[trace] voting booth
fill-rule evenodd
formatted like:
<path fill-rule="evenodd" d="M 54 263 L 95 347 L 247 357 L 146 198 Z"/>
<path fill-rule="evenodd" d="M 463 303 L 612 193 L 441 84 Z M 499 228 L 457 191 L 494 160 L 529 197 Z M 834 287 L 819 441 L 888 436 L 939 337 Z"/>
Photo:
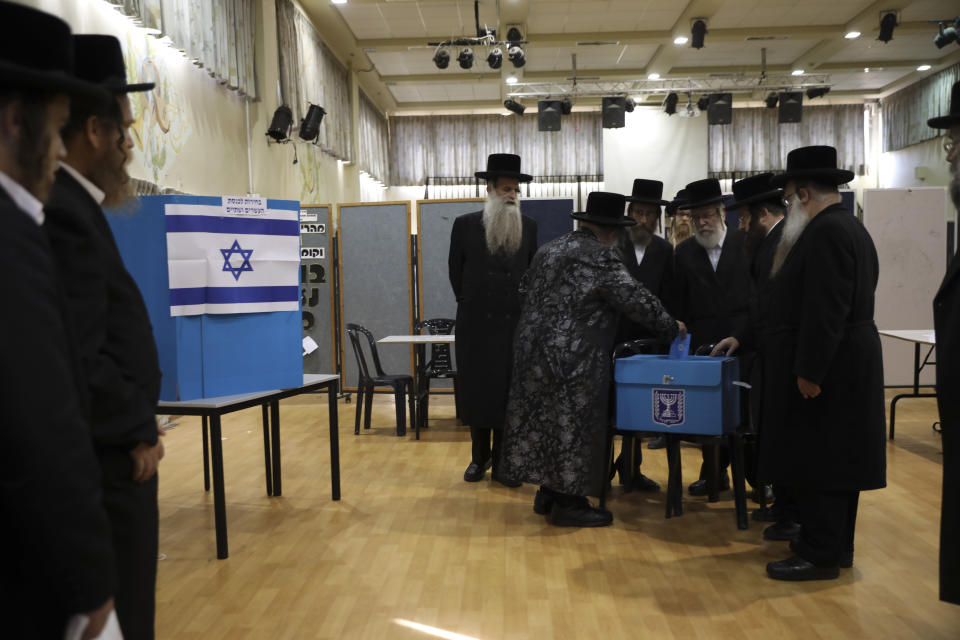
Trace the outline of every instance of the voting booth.
<path fill-rule="evenodd" d="M 739 379 L 738 359 L 730 357 L 689 356 L 678 360 L 665 355 L 636 355 L 615 360 L 616 426 L 620 430 L 658 432 L 697 435 L 721 435 L 732 432 L 740 425 L 740 387 L 735 384 Z"/>
<path fill-rule="evenodd" d="M 295 201 L 237 197 L 141 196 L 139 209 L 132 214 L 123 212 L 107 216 L 125 265 L 138 284 L 150 316 L 163 373 L 160 400 L 179 401 L 301 386 L 302 376 L 299 203 Z"/>

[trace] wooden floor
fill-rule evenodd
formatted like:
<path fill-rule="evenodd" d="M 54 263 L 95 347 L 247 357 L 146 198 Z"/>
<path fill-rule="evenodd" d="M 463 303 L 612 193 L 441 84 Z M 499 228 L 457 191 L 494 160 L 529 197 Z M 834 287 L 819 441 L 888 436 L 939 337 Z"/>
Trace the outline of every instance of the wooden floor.
<path fill-rule="evenodd" d="M 898 408 L 897 440 L 888 447 L 888 488 L 861 495 L 855 564 L 835 581 L 790 584 L 766 578 L 764 564 L 789 555 L 785 544 L 761 541 L 762 523 L 752 522 L 749 531 L 736 530 L 729 491 L 715 504 L 686 496 L 683 517 L 664 520 L 664 494 L 624 493 L 617 487 L 609 504 L 616 518 L 613 527 L 591 530 L 553 528 L 531 510 L 534 488 L 507 489 L 488 480 L 472 485 L 461 480 L 470 456 L 469 432 L 454 422 L 452 404 L 445 396 L 431 402 L 431 427 L 420 442 L 394 436 L 392 397 L 377 396 L 372 430 L 353 436 L 354 405 L 340 402 L 342 501 L 331 502 L 326 395 L 281 402 L 283 469 L 283 497 L 269 499 L 265 493 L 260 413 L 257 408 L 226 417 L 223 428 L 230 558 L 215 559 L 212 495 L 203 491 L 199 418 L 181 418 L 166 436 L 160 483 L 160 559 L 157 596 L 158 638 L 429 638 L 426 632 L 405 626 L 409 622 L 479 639 L 748 638 L 960 638 L 960 608 L 937 601 L 941 460 L 939 438 L 930 428 L 937 411 L 931 399 L 903 401 Z M 645 452 L 644 472 L 665 485 L 665 452 Z M 685 484 L 695 477 L 700 452 L 687 447 L 683 451 Z"/>

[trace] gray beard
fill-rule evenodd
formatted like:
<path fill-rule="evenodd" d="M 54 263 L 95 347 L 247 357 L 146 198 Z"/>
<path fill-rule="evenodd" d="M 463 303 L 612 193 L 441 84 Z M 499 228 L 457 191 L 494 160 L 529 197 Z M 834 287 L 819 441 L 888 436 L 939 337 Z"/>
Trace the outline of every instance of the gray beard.
<path fill-rule="evenodd" d="M 522 239 L 522 220 L 519 204 L 507 204 L 504 198 L 494 195 L 490 195 L 484 205 L 482 219 L 484 228 L 486 245 L 490 254 L 502 253 L 511 256 L 519 250 Z"/>
<path fill-rule="evenodd" d="M 652 234 L 648 230 L 637 225 L 627 228 L 631 240 L 635 244 L 645 247 L 649 244 L 652 238 Z"/>
<path fill-rule="evenodd" d="M 777 274 L 786 258 L 801 235 L 810 220 L 809 216 L 804 208 L 798 203 L 794 202 L 791 206 L 783 223 L 784 227 L 782 236 L 776 250 L 770 276 L 772 277 Z"/>

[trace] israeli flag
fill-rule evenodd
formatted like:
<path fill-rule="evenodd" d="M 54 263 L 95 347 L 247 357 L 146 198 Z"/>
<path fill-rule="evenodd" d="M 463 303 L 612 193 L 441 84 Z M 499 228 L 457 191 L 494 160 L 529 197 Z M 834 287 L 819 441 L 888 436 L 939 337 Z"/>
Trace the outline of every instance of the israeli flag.
<path fill-rule="evenodd" d="M 300 297 L 299 268 L 300 263 L 299 210 L 297 202 L 237 197 L 197 198 L 199 204 L 166 204 L 165 211 L 171 317 L 205 314 L 229 314 L 299 310 Z"/>

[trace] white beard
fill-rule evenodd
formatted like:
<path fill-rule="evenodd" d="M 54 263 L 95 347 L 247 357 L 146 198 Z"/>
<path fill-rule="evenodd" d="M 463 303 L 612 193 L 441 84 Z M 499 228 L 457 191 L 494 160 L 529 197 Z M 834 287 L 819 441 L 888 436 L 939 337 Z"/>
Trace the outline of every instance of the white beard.
<path fill-rule="evenodd" d="M 484 205 L 482 220 L 484 228 L 486 245 L 490 254 L 502 253 L 511 256 L 519 250 L 522 239 L 522 221 L 519 203 L 508 204 L 504 198 L 491 193 Z"/>
<path fill-rule="evenodd" d="M 784 223 L 783 233 L 775 254 L 770 276 L 772 277 L 777 274 L 786 258 L 810 221 L 810 217 L 804 207 L 798 201 L 793 201 L 787 213 Z"/>
<path fill-rule="evenodd" d="M 693 235 L 701 246 L 706 249 L 713 249 L 719 245 L 724 229 L 722 222 L 717 228 L 709 231 L 701 231 L 694 227 Z"/>

